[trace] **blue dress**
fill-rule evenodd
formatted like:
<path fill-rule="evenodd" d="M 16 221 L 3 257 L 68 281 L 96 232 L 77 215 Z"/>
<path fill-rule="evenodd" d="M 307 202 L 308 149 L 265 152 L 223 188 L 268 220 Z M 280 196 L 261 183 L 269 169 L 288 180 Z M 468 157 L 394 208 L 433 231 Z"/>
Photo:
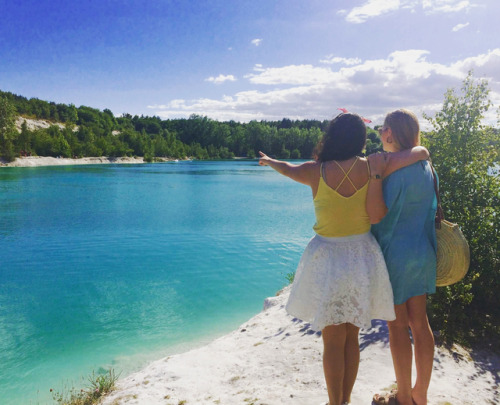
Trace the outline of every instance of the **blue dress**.
<path fill-rule="evenodd" d="M 381 222 L 372 226 L 371 230 L 381 247 L 387 266 L 393 290 L 395 305 L 402 304 L 412 297 L 436 292 L 436 238 L 434 218 L 437 207 L 437 201 L 435 193 L 431 165 L 426 161 L 421 161 L 394 172 L 383 180 L 383 194 L 388 212 Z"/>

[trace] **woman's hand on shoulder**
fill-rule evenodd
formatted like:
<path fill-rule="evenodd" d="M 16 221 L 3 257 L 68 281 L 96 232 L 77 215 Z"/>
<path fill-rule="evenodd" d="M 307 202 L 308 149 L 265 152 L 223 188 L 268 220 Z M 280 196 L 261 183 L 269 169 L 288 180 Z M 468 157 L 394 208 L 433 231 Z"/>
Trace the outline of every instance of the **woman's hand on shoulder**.
<path fill-rule="evenodd" d="M 423 146 L 419 145 L 414 147 L 410 150 L 410 156 L 416 161 L 423 160 L 427 160 L 430 158 L 430 154 L 428 150 Z"/>
<path fill-rule="evenodd" d="M 370 169 L 371 176 L 378 175 L 383 176 L 388 162 L 388 153 L 384 152 L 378 152 L 380 153 L 375 153 L 368 156 L 367 158 Z"/>

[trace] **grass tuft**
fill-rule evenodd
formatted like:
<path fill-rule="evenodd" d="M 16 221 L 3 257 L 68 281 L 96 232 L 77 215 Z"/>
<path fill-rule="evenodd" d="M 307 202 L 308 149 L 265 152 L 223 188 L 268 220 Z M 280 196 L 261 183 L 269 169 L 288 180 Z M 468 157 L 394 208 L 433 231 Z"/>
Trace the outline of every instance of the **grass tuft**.
<path fill-rule="evenodd" d="M 88 384 L 86 389 L 81 389 L 79 390 L 73 387 L 69 389 L 64 388 L 60 391 L 56 391 L 50 389 L 54 401 L 61 405 L 92 405 L 97 403 L 101 397 L 110 392 L 115 388 L 115 384 L 118 379 L 119 375 L 116 375 L 113 368 L 105 373 L 96 375 L 94 371 L 88 378 Z"/>
<path fill-rule="evenodd" d="M 285 279 L 286 279 L 289 285 L 293 283 L 295 275 L 295 272 L 290 272 L 285 275 Z"/>

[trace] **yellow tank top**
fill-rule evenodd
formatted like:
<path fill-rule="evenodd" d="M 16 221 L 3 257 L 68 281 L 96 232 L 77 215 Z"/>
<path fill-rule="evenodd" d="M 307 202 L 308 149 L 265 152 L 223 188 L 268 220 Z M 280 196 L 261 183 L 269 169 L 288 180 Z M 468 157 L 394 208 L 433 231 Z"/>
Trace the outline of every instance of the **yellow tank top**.
<path fill-rule="evenodd" d="M 349 177 L 350 172 L 358 160 L 357 158 L 347 172 L 336 162 L 334 161 L 341 169 L 344 173 L 344 177 L 335 190 L 324 181 L 323 163 L 321 166 L 318 190 L 314 200 L 316 223 L 313 228 L 316 233 L 322 236 L 329 237 L 339 237 L 367 233 L 370 229 L 370 221 L 366 209 L 366 199 L 368 186 L 368 182 L 359 189 L 356 188 Z M 350 182 L 356 191 L 353 195 L 346 197 L 338 193 L 338 189 L 346 179 Z"/>

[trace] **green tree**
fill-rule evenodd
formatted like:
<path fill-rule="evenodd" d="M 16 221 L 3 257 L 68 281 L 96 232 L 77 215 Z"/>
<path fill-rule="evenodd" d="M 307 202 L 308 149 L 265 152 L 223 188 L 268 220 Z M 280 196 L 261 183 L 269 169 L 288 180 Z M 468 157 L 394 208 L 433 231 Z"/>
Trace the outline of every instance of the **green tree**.
<path fill-rule="evenodd" d="M 21 131 L 17 139 L 17 143 L 19 151 L 24 155 L 28 155 L 31 154 L 32 150 L 32 132 L 28 130 L 28 129 L 25 119 L 21 125 Z"/>
<path fill-rule="evenodd" d="M 15 121 L 16 111 L 13 105 L 8 101 L 6 97 L 2 96 L 0 98 L 0 156 L 9 162 L 14 160 L 16 156 L 14 149 L 14 143 L 18 134 L 15 125 Z"/>
<path fill-rule="evenodd" d="M 500 296 L 498 292 L 500 285 L 500 217 L 498 209 L 500 205 L 500 178 L 491 174 L 498 154 L 492 145 L 499 143 L 499 133 L 483 125 L 484 115 L 491 104 L 488 98 L 488 83 L 484 80 L 476 81 L 470 72 L 463 84 L 460 95 L 451 89 L 446 92 L 442 109 L 433 118 L 427 117 L 434 129 L 425 136 L 424 143 L 430 151 L 440 182 L 440 194 L 446 219 L 459 224 L 470 246 L 471 260 L 469 272 L 463 281 L 452 286 L 441 288 L 430 298 L 430 313 L 433 326 L 441 331 L 445 341 L 462 340 L 469 341 L 487 336 L 500 340 Z"/>
<path fill-rule="evenodd" d="M 290 156 L 291 159 L 300 159 L 301 155 L 300 156 L 300 151 L 297 149 L 295 149 L 291 151 Z"/>
<path fill-rule="evenodd" d="M 35 130 L 33 133 L 33 148 L 36 155 L 41 156 L 51 156 L 53 148 L 52 143 L 53 145 L 53 139 L 49 133 L 45 130 Z"/>
<path fill-rule="evenodd" d="M 287 148 L 286 150 L 284 144 L 279 152 L 278 157 L 281 159 L 289 159 L 290 157 L 290 152 Z"/>
<path fill-rule="evenodd" d="M 313 155 L 313 151 L 323 134 L 322 129 L 318 127 L 311 127 L 306 130 L 304 142 L 300 149 L 302 159 L 310 159 Z"/>
<path fill-rule="evenodd" d="M 61 156 L 67 158 L 73 157 L 72 156 L 72 151 L 70 146 L 63 134 L 64 133 L 60 133 L 59 135 L 55 137 L 53 141 L 52 146 L 51 154 L 54 156 Z"/>
<path fill-rule="evenodd" d="M 76 123 L 78 120 L 78 115 L 76 107 L 72 104 L 68 105 L 62 104 L 58 104 L 57 107 L 58 111 L 58 115 L 61 121 L 64 122 L 69 122 Z"/>
<path fill-rule="evenodd" d="M 380 152 L 383 150 L 382 142 L 381 141 L 377 133 L 377 131 L 372 130 L 368 127 L 366 146 L 366 155 L 369 155 L 373 153 Z"/>
<path fill-rule="evenodd" d="M 242 124 L 232 123 L 230 121 L 231 129 L 231 143 L 228 148 L 234 152 L 236 156 L 242 156 L 246 153 L 247 149 L 245 139 L 245 130 Z"/>

